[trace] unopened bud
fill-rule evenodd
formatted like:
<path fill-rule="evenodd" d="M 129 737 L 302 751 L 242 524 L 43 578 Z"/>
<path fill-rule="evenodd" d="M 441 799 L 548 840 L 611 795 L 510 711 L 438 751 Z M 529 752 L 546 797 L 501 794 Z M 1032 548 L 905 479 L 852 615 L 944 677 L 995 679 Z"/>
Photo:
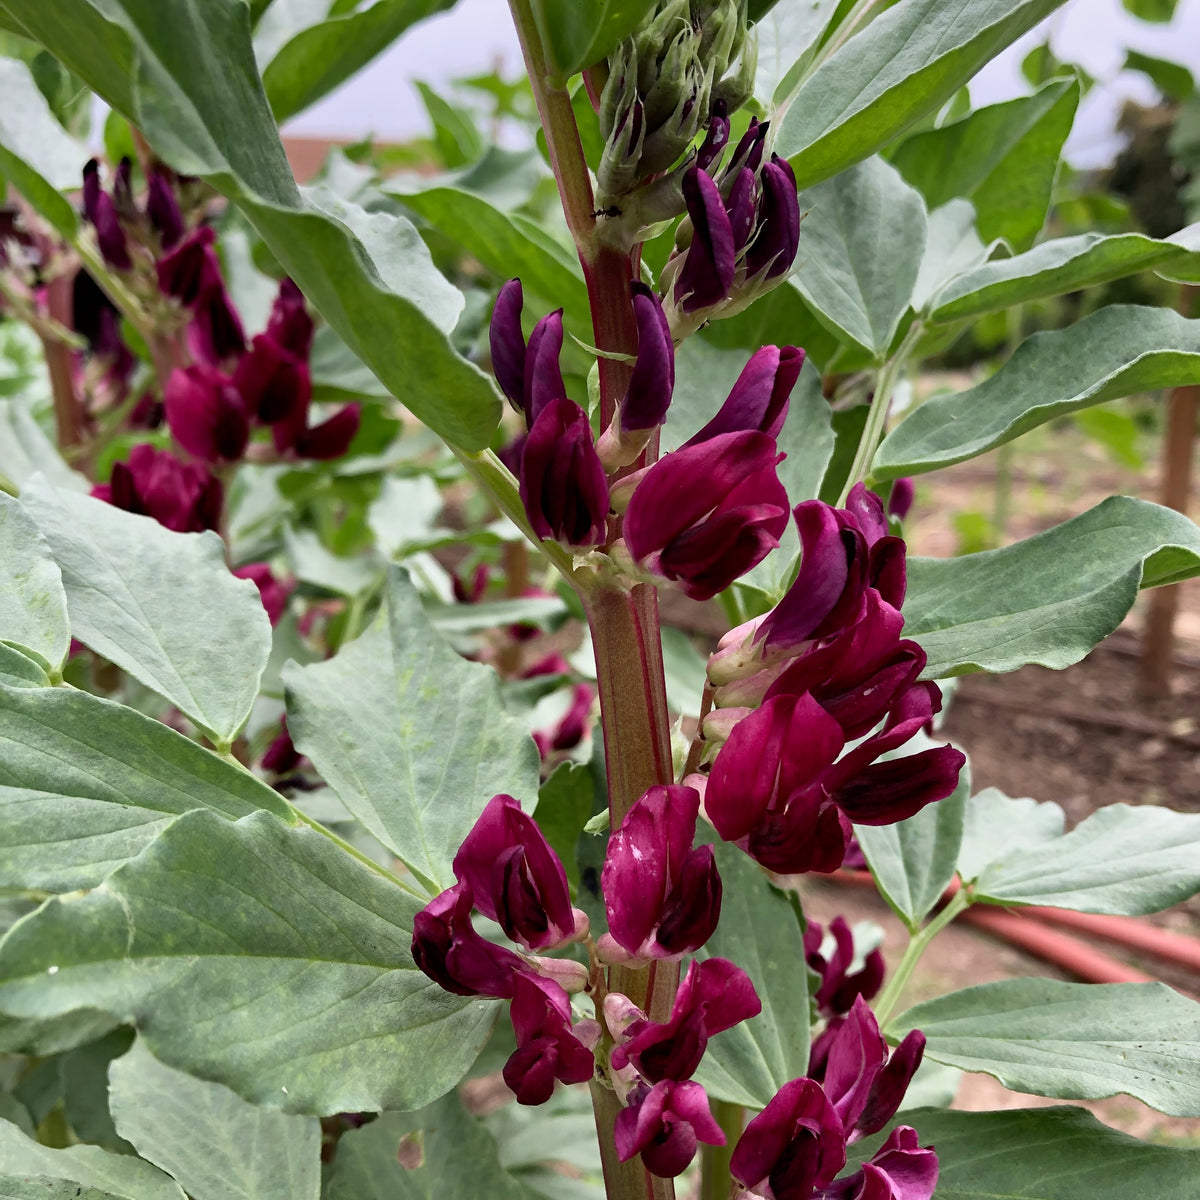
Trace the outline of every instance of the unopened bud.
<path fill-rule="evenodd" d="M 557 982 L 567 993 L 580 993 L 586 989 L 589 978 L 589 971 L 586 965 L 571 959 L 535 956 L 530 960 L 538 974 Z"/>

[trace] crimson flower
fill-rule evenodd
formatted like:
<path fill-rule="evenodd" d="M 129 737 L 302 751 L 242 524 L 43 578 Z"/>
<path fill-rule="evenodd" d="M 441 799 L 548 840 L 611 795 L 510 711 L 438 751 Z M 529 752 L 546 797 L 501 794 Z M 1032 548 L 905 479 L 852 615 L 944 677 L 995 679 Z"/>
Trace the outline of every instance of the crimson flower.
<path fill-rule="evenodd" d="M 513 980 L 514 991 L 510 1013 L 518 1047 L 503 1067 L 503 1078 L 521 1104 L 534 1105 L 546 1102 L 552 1096 L 556 1079 L 568 1085 L 585 1082 L 592 1078 L 595 1065 L 593 1052 L 572 1032 L 570 1002 L 567 994 L 558 983 L 543 976 L 520 972 Z"/>
<path fill-rule="evenodd" d="M 699 1141 L 714 1145 L 725 1145 L 725 1135 L 711 1114 L 706 1093 L 701 1085 L 692 1081 L 663 1080 L 650 1088 L 640 1085 L 630 1094 L 630 1104 L 615 1117 L 614 1137 L 619 1161 L 626 1162 L 639 1152 L 646 1167 L 654 1175 L 670 1178 L 679 1175 L 693 1159 Z"/>

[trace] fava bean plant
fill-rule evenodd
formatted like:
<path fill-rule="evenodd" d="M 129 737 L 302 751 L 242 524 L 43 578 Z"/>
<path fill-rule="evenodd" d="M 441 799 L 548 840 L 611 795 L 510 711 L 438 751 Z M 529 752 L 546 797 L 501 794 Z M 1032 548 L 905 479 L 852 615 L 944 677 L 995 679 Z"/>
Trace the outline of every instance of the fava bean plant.
<path fill-rule="evenodd" d="M 1067 830 L 1057 805 L 972 790 L 965 752 L 936 736 L 945 680 L 964 673 L 1074 664 L 1124 620 L 1140 589 L 1200 575 L 1200 530 L 1180 514 L 1119 496 L 1021 543 L 944 561 L 908 555 L 903 532 L 916 477 L 1003 445 L 1052 418 L 1133 393 L 1200 381 L 1200 323 L 1160 307 L 1114 306 L 1026 340 L 974 387 L 912 403 L 909 377 L 980 317 L 1143 271 L 1200 283 L 1200 226 L 1169 237 L 1042 233 L 1081 84 L 1068 72 L 1007 103 L 972 110 L 964 85 L 986 62 L 1058 6 L 1056 0 L 661 0 L 510 0 L 528 81 L 467 80 L 473 103 L 421 89 L 436 134 L 424 151 L 352 147 L 299 187 L 277 129 L 447 2 L 400 0 L 0 0 L 0 168 L 11 200 L 0 256 L 0 1053 L 0 1195 L 21 1200 L 389 1200 L 404 1197 L 834 1200 L 1193 1198 L 1200 1192 L 1200 1150 L 1141 1143 L 1075 1107 L 949 1112 L 960 1071 L 988 1072 L 1013 1090 L 1074 1101 L 1125 1093 L 1172 1116 L 1200 1116 L 1200 1007 L 1162 984 L 1082 985 L 1028 977 L 983 984 L 903 1008 L 905 986 L 928 943 L 969 905 L 1037 905 L 1133 916 L 1159 911 L 1200 892 L 1200 818 L 1129 799 Z M 807 879 L 864 868 L 909 933 L 904 954 L 886 965 L 868 930 L 805 918 Z M 659 619 L 659 602 L 726 621 L 706 650 Z M 497 122 L 527 132 L 523 150 L 489 144 Z M 89 132 L 96 96 L 112 113 Z"/>

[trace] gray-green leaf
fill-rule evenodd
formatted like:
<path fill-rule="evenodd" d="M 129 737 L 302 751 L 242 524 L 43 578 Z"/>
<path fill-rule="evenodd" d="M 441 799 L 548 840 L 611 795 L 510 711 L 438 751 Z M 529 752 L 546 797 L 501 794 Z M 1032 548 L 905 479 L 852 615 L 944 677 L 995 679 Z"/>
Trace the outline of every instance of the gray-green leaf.
<path fill-rule="evenodd" d="M 1200 892 L 1200 814 L 1182 813 L 1159 807 L 1116 804 L 1098 810 L 1065 835 L 1007 851 L 993 859 L 980 874 L 973 894 L 980 901 L 1002 904 L 1044 905 L 1086 912 L 1136 916 L 1161 911 Z M 1002 805 L 1009 820 L 1021 818 L 1016 801 Z"/>
<path fill-rule="evenodd" d="M 970 200 L 976 209 L 979 234 L 986 242 L 1002 237 L 1019 250 L 1028 248 L 1042 228 L 1056 177 L 1061 149 L 1073 121 L 1081 90 L 1076 79 L 1052 80 L 1031 96 L 981 108 L 961 120 L 911 136 L 890 158 L 903 177 L 920 191 L 931 210 L 957 197 Z"/>
<path fill-rule="evenodd" d="M 73 634 L 178 707 L 216 744 L 227 748 L 248 717 L 270 649 L 270 624 L 253 582 L 233 577 L 225 563 L 223 546 L 217 535 L 173 533 L 151 519 L 122 511 L 97 499 L 58 490 L 37 477 L 22 490 L 21 503 L 36 522 L 62 570 Z"/>
<path fill-rule="evenodd" d="M 786 896 L 771 886 L 761 869 L 740 850 L 728 843 L 716 843 L 714 848 L 723 883 L 722 917 L 717 930 L 697 958 L 717 956 L 732 960 L 748 974 L 762 1003 L 762 1013 L 714 1037 L 695 1076 L 713 1097 L 756 1108 L 764 1108 L 783 1084 L 807 1072 L 809 1051 L 808 978 L 800 919 Z"/>
<path fill-rule="evenodd" d="M 72 1186 L 94 1188 L 103 1195 L 111 1195 L 127 1200 L 184 1200 L 184 1193 L 175 1182 L 151 1164 L 130 1156 L 112 1153 L 93 1146 L 80 1145 L 64 1149 L 52 1149 L 28 1138 L 9 1122 L 0 1120 L 0 1178 L 35 1176 L 50 1180 L 69 1180 Z M 59 1200 L 60 1196 L 74 1199 L 75 1191 L 68 1189 L 57 1194 L 53 1191 L 31 1194 L 39 1200 Z"/>
<path fill-rule="evenodd" d="M 1031 335 L 995 374 L 964 392 L 935 397 L 915 409 L 891 432 L 880 447 L 871 471 L 880 479 L 891 479 L 931 470 L 967 459 L 1004 444 L 1057 416 L 1136 393 L 1200 382 L 1200 319 L 1191 321 L 1170 309 L 1120 305 L 1104 308 L 1065 328 Z"/>
<path fill-rule="evenodd" d="M 284 669 L 290 730 L 298 748 L 309 756 L 351 812 L 407 865 L 426 887 L 438 892 L 452 883 L 451 862 L 465 836 L 492 795 L 509 792 L 529 807 L 536 802 L 540 759 L 523 723 L 506 715 L 493 669 L 458 657 L 432 627 L 404 570 L 393 567 L 385 611 L 369 630 L 327 662 Z"/>
<path fill-rule="evenodd" d="M 1200 574 L 1200 528 L 1173 510 L 1125 497 L 1112 497 L 1080 516 L 1010 547 L 945 560 L 919 557 L 909 558 L 905 634 L 919 642 L 929 655 L 925 678 L 939 678 L 975 670 L 1008 671 L 1031 662 L 1058 669 L 1078 661 L 1118 626 L 1132 606 L 1139 587 L 1159 586 Z"/>
<path fill-rule="evenodd" d="M 117 1129 L 143 1157 L 171 1174 L 195 1200 L 319 1200 L 321 1127 L 315 1118 L 292 1115 L 248 1103 L 226 1087 L 198 1079 L 160 1063 L 140 1041 L 110 1067 L 110 1102 Z"/>
<path fill-rule="evenodd" d="M 940 323 L 954 321 L 1095 286 L 1145 270 L 1195 274 L 1200 263 L 1200 224 L 1195 224 L 1159 241 L 1137 233 L 1110 235 L 1091 233 L 1050 240 L 1014 257 L 991 260 L 953 281 L 937 296 L 929 320 Z"/>
<path fill-rule="evenodd" d="M 288 821 L 294 819 L 289 806 L 273 790 L 246 771 L 228 763 L 163 724 L 130 709 L 80 691 L 0 688 L 0 886 L 64 891 L 95 886 L 111 869 L 140 852 L 175 816 L 203 806 L 234 820 L 261 807 Z"/>
<path fill-rule="evenodd" d="M 792 101 L 780 127 L 775 151 L 791 160 L 801 188 L 820 181 L 869 156 L 951 98 L 981 66 L 1060 5 L 1063 0 L 901 0 L 845 43 L 807 79 Z"/>
<path fill-rule="evenodd" d="M 0 492 L 0 563 L 4 564 L 0 582 L 0 640 L 37 657 L 51 673 L 59 673 L 66 659 L 70 643 L 70 628 L 67 616 L 67 603 L 60 570 L 37 526 L 18 501 Z"/>
<path fill-rule="evenodd" d="M 894 167 L 874 156 L 831 179 L 800 194 L 800 209 L 807 214 L 801 226 L 803 248 L 800 265 L 790 280 L 817 315 L 842 339 L 854 342 L 877 359 L 883 359 L 908 308 L 920 270 L 926 241 L 926 207 L 919 193 L 904 181 Z"/>
<path fill-rule="evenodd" d="M 139 857 L 120 867 L 92 891 L 53 898 L 11 930 L 0 945 L 0 1008 L 19 1017 L 48 1017 L 86 1007 L 99 1007 L 138 1027 L 154 1055 L 172 1066 L 226 1084 L 250 1101 L 315 1114 L 421 1107 L 459 1082 L 486 1041 L 496 1012 L 495 1002 L 452 996 L 417 969 L 410 953 L 413 919 L 421 904 L 384 874 L 358 862 L 322 833 L 306 825 L 290 828 L 265 812 L 232 823 L 212 812 L 196 811 L 178 818 Z"/>
<path fill-rule="evenodd" d="M 1171 1116 L 1200 1116 L 1200 1005 L 1163 984 L 1079 984 L 1030 978 L 1005 980 L 959 991 L 916 1006 L 890 1023 L 887 1034 L 898 1038 L 914 1028 L 926 1033 L 926 1056 L 939 1062 L 992 1075 L 1012 1090 L 1065 1099 L 1096 1099 L 1124 1092 Z"/>
<path fill-rule="evenodd" d="M 457 1096 L 448 1096 L 426 1110 L 409 1114 L 387 1113 L 373 1123 L 342 1135 L 326 1184 L 324 1200 L 448 1200 L 459 1197 L 486 1196 L 491 1200 L 535 1200 L 536 1194 L 500 1167 L 497 1144 L 481 1123 L 465 1111 Z"/>

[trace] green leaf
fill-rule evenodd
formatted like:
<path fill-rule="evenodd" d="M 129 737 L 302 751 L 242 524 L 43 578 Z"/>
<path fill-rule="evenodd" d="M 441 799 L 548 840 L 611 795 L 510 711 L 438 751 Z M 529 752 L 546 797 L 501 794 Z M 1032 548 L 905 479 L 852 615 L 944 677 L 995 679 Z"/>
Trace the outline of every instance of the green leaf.
<path fill-rule="evenodd" d="M 128 1053 L 114 1062 L 110 1069 L 112 1112 L 119 1131 L 136 1147 L 138 1153 L 177 1179 L 194 1200 L 319 1200 L 321 1129 L 316 1118 L 296 1116 L 250 1104 L 222 1085 L 202 1081 L 158 1062 L 140 1039 Z"/>
<path fill-rule="evenodd" d="M 808 978 L 801 921 L 788 896 L 771 886 L 762 870 L 740 850 L 728 843 L 716 843 L 714 849 L 723 884 L 722 919 L 698 958 L 725 957 L 747 972 L 762 1003 L 762 1013 L 712 1038 L 696 1076 L 712 1097 L 756 1108 L 764 1108 L 783 1084 L 807 1072 L 809 1051 Z"/>
<path fill-rule="evenodd" d="M 453 881 L 451 862 L 465 836 L 493 794 L 510 793 L 531 807 L 538 792 L 539 756 L 523 722 L 506 716 L 493 669 L 458 657 L 432 628 L 406 572 L 393 567 L 385 610 L 369 630 L 327 662 L 285 668 L 289 729 L 299 750 L 308 755 L 348 808 L 372 834 L 397 854 L 426 888 L 439 892 Z"/>
<path fill-rule="evenodd" d="M 648 9 L 643 0 L 532 0 L 532 6 L 539 33 L 550 64 L 565 78 L 606 58 L 617 45 L 632 33 L 647 15 Z"/>
<path fill-rule="evenodd" d="M 500 278 L 520 277 L 528 300 L 529 292 L 555 306 L 562 306 L 576 325 L 590 333 L 590 311 L 582 275 L 569 253 L 547 244 L 545 234 L 498 208 L 482 196 L 454 187 L 437 186 L 404 192 L 390 189 L 406 206 L 452 239 L 463 249 Z"/>
<path fill-rule="evenodd" d="M 887 1036 L 899 1038 L 914 1028 L 926 1033 L 926 1057 L 967 1070 L 988 1073 L 1013 1090 L 1064 1099 L 1094 1099 L 1125 1093 L 1170 1116 L 1200 1115 L 1200 1005 L 1163 984 L 1076 984 L 1044 979 L 1027 978 L 1004 980 L 963 990 L 915 1006 L 889 1024 Z"/>
<path fill-rule="evenodd" d="M 1168 23 L 1173 19 L 1177 4 L 1177 0 L 1122 0 L 1125 9 L 1140 19 L 1157 23 Z"/>
<path fill-rule="evenodd" d="M 968 200 L 954 199 L 928 213 L 925 251 L 911 297 L 912 307 L 918 311 L 923 310 L 930 299 L 952 279 L 974 268 L 986 260 L 988 251 L 976 231 L 974 206 Z"/>
<path fill-rule="evenodd" d="M 838 9 L 838 0 L 805 0 L 798 4 L 793 2 L 776 7 L 756 22 L 752 36 L 757 36 L 758 52 L 754 94 L 766 106 L 783 103 L 808 66 L 828 26 Z"/>
<path fill-rule="evenodd" d="M 433 127 L 435 141 L 444 165 L 449 168 L 457 168 L 473 162 L 483 154 L 485 147 L 484 139 L 475 124 L 473 114 L 468 110 L 452 104 L 423 82 L 417 81 L 416 86 Z"/>
<path fill-rule="evenodd" d="M 676 449 L 715 416 L 752 353 L 744 349 L 723 349 L 697 337 L 688 339 L 677 349 L 675 389 L 662 434 L 663 449 Z M 791 397 L 788 415 L 778 440 L 779 448 L 788 455 L 777 471 L 792 503 L 815 496 L 833 451 L 834 441 L 830 409 L 822 394 L 820 373 L 806 360 Z"/>
<path fill-rule="evenodd" d="M 1150 1198 L 1157 1200 L 1194 1200 L 1200 1161 L 1200 1150 L 1152 1144 L 1110 1129 L 1081 1107 L 1063 1106 L 991 1112 L 953 1112 L 925 1109 L 904 1113 L 904 1121 L 918 1128 L 921 1144 L 935 1143 L 940 1167 L 936 1200 L 1097 1200 L 1101 1197 Z M 876 1146 L 873 1140 L 850 1148 L 868 1153 Z"/>
<path fill-rule="evenodd" d="M 962 770 L 957 788 L 949 797 L 924 808 L 912 817 L 889 826 L 855 826 L 855 834 L 866 857 L 879 890 L 892 908 L 911 931 L 915 931 L 937 903 L 954 876 L 963 834 L 964 814 L 970 789 L 969 765 Z M 922 737 L 905 745 L 905 754 L 888 755 L 898 759 L 932 746 L 932 740 Z"/>
<path fill-rule="evenodd" d="M 149 1049 L 167 1064 L 225 1084 L 254 1102 L 316 1114 L 420 1107 L 456 1084 L 487 1040 L 497 1005 L 446 994 L 414 966 L 410 950 L 413 917 L 422 904 L 383 873 L 362 864 L 311 826 L 287 827 L 265 812 L 232 823 L 214 813 L 199 810 L 178 818 L 138 857 L 111 874 L 94 890 L 51 899 L 10 931 L 0 946 L 0 1008 L 19 1017 L 47 1017 L 95 1006 L 139 1027 Z"/>
<path fill-rule="evenodd" d="M 296 32 L 272 57 L 262 72 L 264 87 L 275 119 L 280 122 L 313 104 L 382 52 L 410 26 L 434 14 L 452 8 L 455 0 L 377 0 L 364 6 L 341 11 L 333 4 L 329 16 Z"/>
<path fill-rule="evenodd" d="M 0 473 L 20 489 L 34 473 L 40 471 L 58 487 L 85 492 L 90 489 L 90 484 L 82 475 L 67 466 L 57 449 L 31 415 L 26 404 L 0 398 Z M 24 385 L 22 391 L 29 390 Z"/>
<path fill-rule="evenodd" d="M 1148 55 L 1130 48 L 1126 53 L 1124 69 L 1138 71 L 1146 75 L 1166 99 L 1179 102 L 1187 99 L 1195 89 L 1194 77 L 1187 67 L 1179 63 Z"/>
<path fill-rule="evenodd" d="M 115 866 L 139 853 L 177 814 L 206 807 L 233 819 L 264 808 L 287 822 L 295 819 L 288 804 L 250 773 L 227 762 L 159 722 L 118 704 L 75 690 L 0 687 L 0 886 L 63 891 L 96 886 Z"/>
<path fill-rule="evenodd" d="M 134 1033 L 127 1027 L 120 1026 L 95 1041 L 72 1050 L 58 1058 L 58 1067 L 63 1091 L 63 1112 L 74 1139 L 103 1147 L 121 1153 L 135 1154 L 135 1148 L 117 1133 L 110 1110 L 108 1070 L 113 1060 L 128 1051 L 134 1040 Z"/>
<path fill-rule="evenodd" d="M 1043 905 L 1087 912 L 1135 916 L 1161 911 L 1200 892 L 1200 815 L 1181 813 L 1151 805 L 1135 806 L 1114 803 L 1095 812 L 1069 832 L 1036 845 L 1013 848 L 993 858 L 979 876 L 975 891 L 976 899 L 988 903 Z M 1015 816 L 1010 802 L 1002 805 L 1010 820 Z"/>
<path fill-rule="evenodd" d="M 66 596 L 63 587 L 61 573 L 36 525 L 16 499 L 0 492 L 0 560 L 4 565 L 4 573 L 0 578 L 0 641 L 36 655 L 52 673 L 60 673 L 68 654 L 70 638 Z"/>
<path fill-rule="evenodd" d="M 70 1181 L 70 1187 L 60 1192 L 46 1190 L 39 1196 L 36 1190 L 29 1194 L 39 1200 L 74 1200 L 76 1187 L 95 1188 L 101 1197 L 114 1196 L 127 1200 L 184 1200 L 184 1193 L 174 1181 L 150 1164 L 131 1156 L 111 1153 L 94 1146 L 76 1146 L 66 1149 L 50 1149 L 27 1137 L 7 1121 L 0 1120 L 0 1179 L 35 1177 L 49 1188 L 52 1182 Z"/>
<path fill-rule="evenodd" d="M 22 1175 L 22 1176 L 0 1176 L 0 1200 L 129 1200 L 112 1192 L 82 1186 L 70 1180 L 56 1179 L 45 1176 Z"/>
<path fill-rule="evenodd" d="M 926 243 L 926 212 L 920 194 L 903 180 L 894 167 L 874 156 L 801 194 L 803 263 L 791 281 L 818 316 L 842 339 L 854 342 L 880 361 L 884 358 L 913 295 Z"/>
<path fill-rule="evenodd" d="M 37 477 L 22 490 L 21 503 L 39 527 L 62 571 L 73 635 L 174 704 L 222 749 L 230 744 L 250 713 L 270 649 L 270 625 L 255 585 L 234 577 L 226 566 L 222 541 L 214 533 L 182 534 L 169 531 L 152 519 L 128 513 L 94 498 L 57 490 Z"/>
<path fill-rule="evenodd" d="M 970 798 L 966 806 L 963 835 L 958 862 L 958 872 L 967 883 L 977 879 L 991 863 L 1018 857 L 1027 850 L 1063 837 L 1066 813 L 1054 802 L 1039 802 L 1029 798 L 1012 799 L 995 788 L 988 788 Z"/>
<path fill-rule="evenodd" d="M 1145 270 L 1189 274 L 1196 272 L 1200 263 L 1200 223 L 1160 240 L 1133 233 L 1108 236 L 1092 233 L 1051 240 L 1013 258 L 992 260 L 951 282 L 936 298 L 929 320 L 939 323 L 958 320 L 1106 283 Z"/>
<path fill-rule="evenodd" d="M 281 266 L 351 348 L 416 416 L 452 443 L 472 451 L 487 445 L 499 419 L 501 400 L 487 377 L 453 350 L 447 337 L 462 301 L 434 267 L 416 232 L 400 216 L 367 212 L 312 190 L 299 191 L 292 177 L 255 65 L 250 37 L 250 12 L 245 0 L 180 0 L 165 7 L 157 0 L 65 0 L 51 9 L 40 0 L 0 0 L 0 6 L 142 132 L 156 151 L 180 173 L 201 176 L 239 205 Z"/>
<path fill-rule="evenodd" d="M 342 1135 L 326 1183 L 323 1200 L 431 1200 L 478 1196 L 494 1200 L 535 1200 L 537 1194 L 500 1168 L 497 1143 L 480 1122 L 466 1112 L 458 1098 L 452 1094 L 424 1111 L 406 1114 L 386 1113 L 370 1124 Z"/>
<path fill-rule="evenodd" d="M 1170 309 L 1120 305 L 1104 308 L 1063 329 L 1037 333 L 1025 340 L 995 374 L 965 392 L 937 396 L 916 408 L 884 439 L 871 470 L 878 479 L 893 479 L 964 461 L 1008 442 L 1051 419 L 1119 397 L 1200 382 L 1200 319 L 1190 320 Z"/>
<path fill-rule="evenodd" d="M 703 693 L 706 682 L 707 656 L 698 650 L 690 637 L 680 629 L 664 625 L 661 630 L 661 638 L 668 705 L 673 712 L 699 719 Z"/>
<path fill-rule="evenodd" d="M 1145 468 L 1145 459 L 1139 447 L 1142 441 L 1142 432 L 1137 420 L 1127 413 L 1115 411 L 1111 408 L 1091 408 L 1072 413 L 1072 420 L 1085 436 L 1103 447 L 1114 461 L 1131 470 L 1139 472 Z"/>
<path fill-rule="evenodd" d="M 55 117 L 25 63 L 4 57 L 0 62 L 0 92 L 5 98 L 0 110 L 0 172 L 63 237 L 69 239 L 76 234 L 78 223 L 74 209 L 61 193 L 82 187 L 82 169 L 88 158 L 88 150 L 69 135 Z"/>
<path fill-rule="evenodd" d="M 1071 128 L 1081 89 L 1075 79 L 1060 79 L 1049 82 L 1035 94 L 979 109 L 957 122 L 911 136 L 890 158 L 903 177 L 920 191 L 931 210 L 957 197 L 969 199 L 976 209 L 979 234 L 987 242 L 1002 237 L 1021 250 L 1029 247 L 1043 226 L 1063 144 Z"/>
<path fill-rule="evenodd" d="M 944 560 L 910 556 L 908 563 L 908 591 L 905 603 L 905 634 L 919 642 L 929 655 L 924 678 L 940 678 L 976 670 L 1008 671 L 1029 663 L 1060 669 L 1078 661 L 1118 626 L 1132 606 L 1139 587 L 1158 586 L 1200 574 L 1200 528 L 1173 510 L 1125 497 L 1112 497 L 1081 515 L 1033 537 L 1005 548 Z"/>
<path fill-rule="evenodd" d="M 537 824 L 564 866 L 571 886 L 575 890 L 579 885 L 579 870 L 576 848 L 583 827 L 591 815 L 594 795 L 594 783 L 590 767 L 585 764 L 563 762 L 540 786 L 537 808 Z"/>
<path fill-rule="evenodd" d="M 0 642 L 0 683 L 15 687 L 45 687 L 53 685 L 47 670 L 48 665 L 38 657 L 36 660 L 15 647 Z"/>
<path fill-rule="evenodd" d="M 1063 0 L 901 0 L 846 43 L 814 72 L 797 92 L 780 125 L 775 151 L 791 161 L 801 188 L 827 178 L 875 152 L 953 96 L 987 62 L 1060 5 Z"/>

